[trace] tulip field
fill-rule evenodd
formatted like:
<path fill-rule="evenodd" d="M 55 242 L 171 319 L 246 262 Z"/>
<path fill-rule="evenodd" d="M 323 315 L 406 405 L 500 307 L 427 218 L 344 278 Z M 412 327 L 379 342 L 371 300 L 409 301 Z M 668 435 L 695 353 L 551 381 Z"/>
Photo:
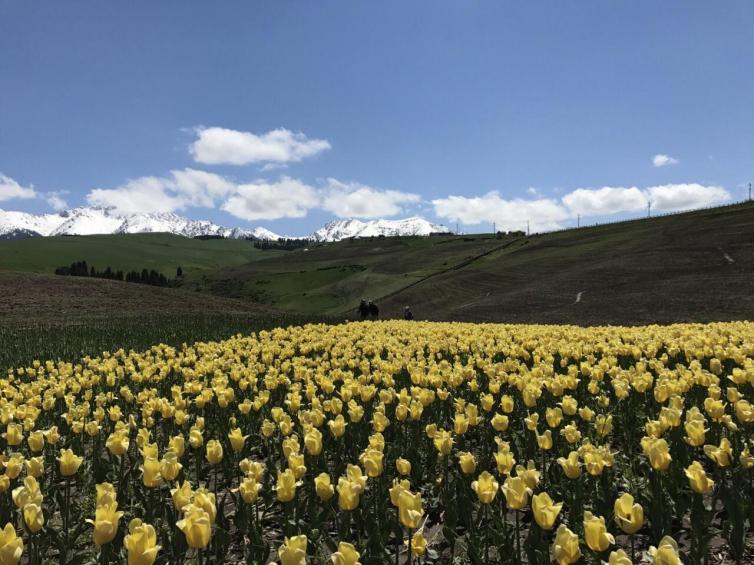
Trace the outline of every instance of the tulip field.
<path fill-rule="evenodd" d="M 0 564 L 160 563 L 405 564 L 460 563 L 599 564 L 752 563 L 753 487 L 754 324 L 743 322 L 636 327 L 539 326 L 388 321 L 288 327 L 179 347 L 157 345 L 140 352 L 117 351 L 72 362 L 38 360 L 7 370 L 1 388 Z"/>

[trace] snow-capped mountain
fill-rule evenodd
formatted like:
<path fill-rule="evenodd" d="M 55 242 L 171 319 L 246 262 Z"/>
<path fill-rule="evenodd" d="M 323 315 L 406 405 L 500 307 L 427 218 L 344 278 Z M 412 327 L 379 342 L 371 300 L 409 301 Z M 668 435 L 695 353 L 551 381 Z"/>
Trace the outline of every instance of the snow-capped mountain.
<path fill-rule="evenodd" d="M 41 236 L 166 232 L 188 237 L 215 236 L 237 239 L 247 238 L 263 240 L 292 239 L 307 239 L 279 235 L 263 227 L 249 229 L 224 227 L 205 220 L 192 220 L 173 213 L 142 213 L 124 214 L 112 208 L 98 207 L 80 207 L 54 214 L 35 215 L 22 212 L 0 210 L 0 239 Z M 311 234 L 308 239 L 321 242 L 333 242 L 355 237 L 426 235 L 436 232 L 448 232 L 447 227 L 416 217 L 400 220 L 381 220 L 363 221 L 354 219 L 333 221 Z"/>
<path fill-rule="evenodd" d="M 354 237 L 399 236 L 425 236 L 431 233 L 447 233 L 451 230 L 441 224 L 434 224 L 420 217 L 412 217 L 407 219 L 395 220 L 379 220 L 363 221 L 355 219 L 340 220 L 330 222 L 312 234 L 311 239 L 318 241 L 332 242 Z"/>

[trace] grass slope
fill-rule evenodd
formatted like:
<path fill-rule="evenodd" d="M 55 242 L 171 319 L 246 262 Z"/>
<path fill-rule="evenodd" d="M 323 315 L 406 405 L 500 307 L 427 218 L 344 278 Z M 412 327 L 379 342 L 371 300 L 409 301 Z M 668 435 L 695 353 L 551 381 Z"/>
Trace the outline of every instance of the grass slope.
<path fill-rule="evenodd" d="M 410 304 L 418 318 L 441 320 L 597 324 L 628 324 L 661 322 L 754 319 L 754 204 L 748 203 L 708 210 L 532 236 L 513 241 L 485 235 L 435 238 L 392 238 L 348 241 L 316 247 L 204 274 L 193 282 L 195 289 L 233 298 L 250 299 L 302 314 L 353 315 L 360 297 L 377 299 L 385 317 L 400 317 L 403 305 Z"/>
<path fill-rule="evenodd" d="M 272 251 L 262 251 L 255 249 L 250 241 L 225 239 L 215 240 L 201 240 L 163 233 L 131 234 L 53 237 L 47 238 L 31 238 L 20 240 L 0 241 L 0 270 L 24 271 L 42 273 L 53 273 L 56 267 L 83 260 L 101 270 L 109 265 L 114 270 L 128 270 L 155 269 L 172 279 L 178 266 L 182 267 L 186 276 L 193 276 L 197 271 L 218 269 L 224 267 L 243 264 L 278 252 Z"/>

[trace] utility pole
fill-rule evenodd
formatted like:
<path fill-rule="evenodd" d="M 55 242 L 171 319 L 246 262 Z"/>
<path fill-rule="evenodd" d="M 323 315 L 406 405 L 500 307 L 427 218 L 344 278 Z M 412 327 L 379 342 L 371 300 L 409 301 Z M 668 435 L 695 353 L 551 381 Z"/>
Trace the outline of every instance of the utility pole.
<path fill-rule="evenodd" d="M 581 227 L 580 226 L 580 214 L 577 214 L 577 228 Z"/>
<path fill-rule="evenodd" d="M 751 201 L 752 199 L 752 183 L 749 183 L 748 186 L 748 200 Z"/>
<path fill-rule="evenodd" d="M 493 235 L 496 235 L 497 233 L 496 228 L 496 224 L 497 223 L 493 222 Z"/>
<path fill-rule="evenodd" d="M 459 229 L 459 225 L 457 221 L 456 228 L 456 235 L 459 235 L 460 233 Z"/>
<path fill-rule="evenodd" d="M 527 220 L 527 236 L 531 235 L 530 234 L 529 220 Z"/>
<path fill-rule="evenodd" d="M 646 217 L 651 217 L 651 201 L 648 201 L 648 216 Z"/>

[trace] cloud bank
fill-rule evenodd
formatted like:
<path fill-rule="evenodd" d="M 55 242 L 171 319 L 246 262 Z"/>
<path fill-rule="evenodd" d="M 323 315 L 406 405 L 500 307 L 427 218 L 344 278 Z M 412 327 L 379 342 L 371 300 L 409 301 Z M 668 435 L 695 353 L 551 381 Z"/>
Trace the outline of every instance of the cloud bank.
<path fill-rule="evenodd" d="M 655 168 L 656 167 L 663 167 L 678 164 L 679 160 L 670 156 L 663 154 L 658 154 L 653 157 L 652 161 Z"/>
<path fill-rule="evenodd" d="M 225 164 L 230 165 L 245 165 L 255 163 L 262 163 L 282 165 L 293 162 L 297 162 L 316 155 L 331 148 L 330 142 L 323 139 L 309 139 L 305 134 L 281 128 L 258 135 L 253 133 L 217 127 L 196 128 L 197 138 L 189 147 L 189 151 L 195 162 L 211 165 Z"/>
<path fill-rule="evenodd" d="M 37 194 L 32 186 L 24 187 L 12 178 L 0 173 L 0 201 L 4 201 L 14 199 L 28 199 L 37 197 Z"/>

